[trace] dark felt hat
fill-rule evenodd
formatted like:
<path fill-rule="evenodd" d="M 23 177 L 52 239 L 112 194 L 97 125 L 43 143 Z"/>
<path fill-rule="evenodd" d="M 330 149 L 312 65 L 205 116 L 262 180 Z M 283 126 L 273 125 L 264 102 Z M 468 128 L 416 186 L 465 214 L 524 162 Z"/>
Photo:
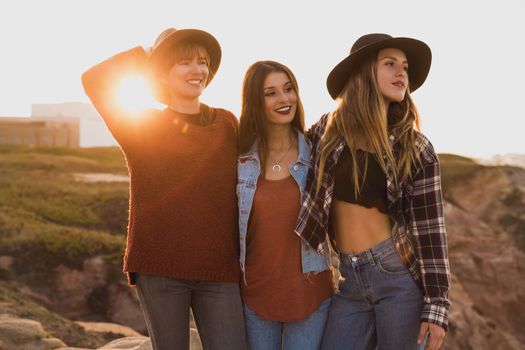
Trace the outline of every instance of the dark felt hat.
<path fill-rule="evenodd" d="M 159 75 L 164 72 L 166 68 L 164 63 L 167 53 L 181 43 L 193 42 L 197 43 L 205 48 L 210 57 L 209 76 L 206 86 L 209 84 L 219 68 L 222 52 L 219 44 L 215 37 L 205 31 L 197 29 L 182 29 L 168 28 L 161 33 L 157 38 L 153 46 L 150 54 L 146 62 L 145 69 L 146 76 L 154 97 L 160 102 L 165 104 L 169 104 L 170 100 L 169 92 L 166 85 L 161 83 L 159 79 Z"/>
<path fill-rule="evenodd" d="M 401 37 L 395 38 L 387 34 L 377 33 L 363 35 L 355 42 L 350 51 L 349 55 L 338 64 L 333 69 L 329 74 L 327 80 L 327 86 L 329 93 L 333 99 L 337 98 L 345 86 L 352 72 L 360 66 L 363 62 L 382 49 L 389 48 L 397 48 L 403 51 L 407 58 L 409 66 L 409 83 L 410 91 L 413 92 L 423 84 L 429 72 L 431 61 L 431 51 L 428 45 L 421 41 L 416 39 Z"/>

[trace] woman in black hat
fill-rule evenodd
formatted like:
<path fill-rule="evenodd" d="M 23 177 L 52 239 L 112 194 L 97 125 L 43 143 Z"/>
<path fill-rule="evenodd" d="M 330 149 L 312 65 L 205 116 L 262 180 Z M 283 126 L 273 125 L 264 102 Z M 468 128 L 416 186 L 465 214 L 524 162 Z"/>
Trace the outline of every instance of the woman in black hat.
<path fill-rule="evenodd" d="M 239 251 L 237 219 L 236 179 L 238 121 L 232 113 L 223 109 L 210 107 L 200 102 L 199 97 L 218 70 L 222 51 L 216 39 L 205 31 L 194 29 L 177 30 L 170 28 L 160 34 L 152 49 L 147 51 L 139 47 L 120 53 L 93 67 L 83 74 L 82 81 L 88 95 L 122 149 L 126 159 L 130 175 L 130 206 L 127 244 L 124 259 L 124 271 L 128 273 L 130 283 L 136 285 L 152 344 L 154 349 L 189 349 L 189 316 L 191 307 L 204 349 L 246 349 L 243 313 L 239 290 Z M 148 109 L 134 113 L 126 111 L 117 101 L 115 89 L 123 78 L 139 74 L 145 75 L 156 99 L 168 107 L 162 110 Z"/>
<path fill-rule="evenodd" d="M 427 349 L 440 349 L 448 323 L 450 272 L 440 182 L 439 160 L 429 140 L 419 132 L 419 116 L 410 94 L 423 84 L 430 69 L 431 51 L 425 43 L 411 38 L 394 38 L 385 34 L 368 34 L 358 39 L 347 57 L 334 68 L 327 78 L 328 92 L 340 103 L 333 112 L 323 116 L 309 132 L 313 145 L 314 168 L 308 175 L 307 188 L 296 230 L 313 248 L 321 249 L 327 233 L 340 259 L 339 268 L 342 278 L 332 300 L 323 341 L 323 349 L 416 349 L 428 335 Z"/>

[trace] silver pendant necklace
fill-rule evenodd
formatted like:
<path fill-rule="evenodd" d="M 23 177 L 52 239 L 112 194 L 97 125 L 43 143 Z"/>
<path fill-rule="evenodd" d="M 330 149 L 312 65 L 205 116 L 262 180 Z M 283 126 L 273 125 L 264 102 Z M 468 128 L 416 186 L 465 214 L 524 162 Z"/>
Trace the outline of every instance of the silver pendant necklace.
<path fill-rule="evenodd" d="M 272 167 L 272 171 L 275 172 L 280 172 L 282 168 L 280 164 L 280 162 L 284 160 L 284 159 L 287 155 L 292 147 L 293 143 L 294 142 L 290 142 L 290 146 L 289 147 L 281 159 L 273 163 Z"/>

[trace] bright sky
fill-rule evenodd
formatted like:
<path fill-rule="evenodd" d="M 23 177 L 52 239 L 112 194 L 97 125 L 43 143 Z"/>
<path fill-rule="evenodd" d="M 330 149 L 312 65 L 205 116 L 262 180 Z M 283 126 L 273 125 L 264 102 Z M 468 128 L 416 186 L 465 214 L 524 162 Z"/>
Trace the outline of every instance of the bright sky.
<path fill-rule="evenodd" d="M 195 1 L 71 0 L 3 1 L 0 5 L 0 43 L 2 50 L 0 69 L 0 115 L 29 115 L 31 103 L 89 102 L 80 85 L 80 75 L 85 69 L 117 52 L 139 45 L 149 46 L 163 29 L 173 26 L 179 28 L 200 28 L 210 32 L 220 41 L 223 51 L 223 60 L 217 76 L 201 98 L 205 103 L 229 109 L 239 115 L 242 78 L 248 66 L 256 60 L 269 59 L 279 61 L 290 67 L 297 77 L 309 125 L 335 106 L 327 92 L 325 83 L 328 72 L 347 55 L 352 44 L 361 35 L 373 32 L 412 37 L 425 41 L 433 50 L 433 63 L 428 80 L 413 96 L 421 114 L 423 132 L 430 138 L 438 152 L 448 152 L 477 157 L 486 157 L 499 153 L 525 153 L 525 117 L 521 103 L 524 97 L 525 65 L 522 61 L 525 56 L 525 0 L 479 1 L 361 1 L 341 0 L 307 1 L 277 0 L 255 1 L 250 0 L 236 1 L 199 0 Z"/>

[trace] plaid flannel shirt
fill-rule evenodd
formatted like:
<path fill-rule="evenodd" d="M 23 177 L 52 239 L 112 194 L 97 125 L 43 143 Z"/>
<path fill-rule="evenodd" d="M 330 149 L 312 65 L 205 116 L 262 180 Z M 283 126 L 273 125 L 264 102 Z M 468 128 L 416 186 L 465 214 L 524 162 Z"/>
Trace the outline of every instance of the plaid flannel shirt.
<path fill-rule="evenodd" d="M 396 185 L 393 179 L 393 166 L 387 163 L 387 205 L 389 215 L 393 221 L 392 235 L 398 252 L 413 277 L 423 291 L 425 303 L 421 318 L 422 321 L 434 323 L 448 330 L 448 311 L 450 304 L 448 297 L 450 278 L 447 241 L 442 200 L 439 160 L 427 138 L 418 132 L 416 144 L 421 161 L 413 167 L 411 180 Z M 295 231 L 315 249 L 320 252 L 327 235 L 333 240 L 334 238 L 330 220 L 330 209 L 334 185 L 335 168 L 339 157 L 345 145 L 343 138 L 327 158 L 319 195 L 315 197 L 316 185 L 320 156 L 320 141 L 331 114 L 326 114 L 309 130 L 308 135 L 313 145 L 312 154 L 314 166 L 309 172 L 302 206 L 296 226 Z M 400 149 L 391 135 L 390 141 L 395 157 Z"/>

